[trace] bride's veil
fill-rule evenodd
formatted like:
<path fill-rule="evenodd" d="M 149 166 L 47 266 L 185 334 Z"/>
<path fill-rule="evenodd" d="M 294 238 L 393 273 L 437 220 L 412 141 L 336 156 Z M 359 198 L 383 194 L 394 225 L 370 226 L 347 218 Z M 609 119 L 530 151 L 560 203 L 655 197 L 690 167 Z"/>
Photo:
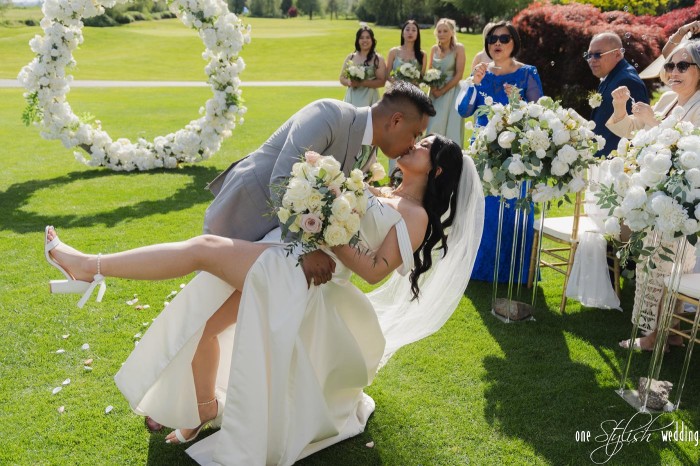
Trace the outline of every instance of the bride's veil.
<path fill-rule="evenodd" d="M 464 155 L 462 172 L 457 195 L 456 214 L 451 228 L 448 232 L 447 254 L 440 258 L 441 252 L 434 252 L 434 260 L 432 268 L 421 276 L 419 300 L 411 301 L 412 294 L 408 277 L 395 272 L 382 286 L 367 295 L 376 310 L 386 341 L 386 345 L 381 365 L 385 364 L 394 353 L 403 346 L 423 338 L 437 331 L 450 317 L 458 305 L 469 280 L 481 238 L 484 220 L 484 196 L 482 186 L 473 161 L 470 156 Z"/>

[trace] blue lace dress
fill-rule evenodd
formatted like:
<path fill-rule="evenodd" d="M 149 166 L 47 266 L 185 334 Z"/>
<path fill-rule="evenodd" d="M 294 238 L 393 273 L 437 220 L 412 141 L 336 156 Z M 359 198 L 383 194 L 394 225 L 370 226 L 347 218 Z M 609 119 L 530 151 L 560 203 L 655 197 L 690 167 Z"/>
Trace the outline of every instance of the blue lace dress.
<path fill-rule="evenodd" d="M 495 103 L 507 104 L 508 100 L 503 84 L 510 84 L 519 88 L 521 97 L 527 101 L 534 101 L 543 95 L 542 85 L 536 68 L 530 65 L 524 65 L 512 73 L 497 76 L 488 70 L 480 85 L 468 88 L 465 96 L 458 104 L 458 111 L 462 117 L 470 117 L 480 105 L 484 105 L 485 97 L 491 97 Z M 494 270 L 498 228 L 499 196 L 486 196 L 484 229 L 471 278 L 473 280 L 492 281 L 494 277 Z M 515 200 L 506 201 L 504 213 L 499 266 L 498 281 L 502 283 L 509 281 L 512 245 L 515 238 L 521 244 L 522 219 L 516 236 L 513 231 L 516 217 L 514 208 Z M 534 209 L 531 209 L 526 219 L 525 248 L 516 247 L 514 282 L 527 283 L 528 271 L 534 233 Z M 486 116 L 482 115 L 476 119 L 476 126 L 485 126 L 488 122 Z M 522 273 L 518 281 L 518 271 L 520 260 L 520 250 L 524 253 Z"/>

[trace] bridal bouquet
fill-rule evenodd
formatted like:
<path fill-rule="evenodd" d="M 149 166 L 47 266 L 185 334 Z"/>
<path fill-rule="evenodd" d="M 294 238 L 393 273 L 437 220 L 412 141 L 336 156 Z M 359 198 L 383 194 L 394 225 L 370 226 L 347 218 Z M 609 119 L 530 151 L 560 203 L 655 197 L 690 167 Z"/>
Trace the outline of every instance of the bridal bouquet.
<path fill-rule="evenodd" d="M 520 197 L 520 183 L 531 182 L 532 187 L 517 203 L 519 208 L 529 209 L 531 201 L 544 202 L 583 190 L 586 185 L 584 175 L 588 166 L 596 163 L 595 154 L 605 143 L 603 138 L 593 133 L 594 123 L 587 121 L 572 109 L 563 108 L 560 104 L 549 97 L 542 97 L 536 102 L 525 102 L 519 98 L 519 90 L 513 89 L 507 105 L 493 102 L 493 98 L 487 97 L 484 105 L 477 110 L 476 115 L 487 115 L 488 125 L 477 128 L 473 142 L 468 152 L 474 159 L 482 180 L 485 193 L 511 199 Z"/>
<path fill-rule="evenodd" d="M 345 77 L 353 81 L 361 81 L 366 79 L 366 68 L 362 65 L 358 65 L 351 61 L 347 61 L 345 68 Z"/>
<path fill-rule="evenodd" d="M 700 131 L 689 122 L 680 120 L 684 111 L 678 106 L 671 115 L 654 128 L 638 131 L 631 141 L 622 139 L 612 159 L 604 162 L 610 174 L 610 184 L 602 183 L 597 194 L 598 204 L 610 210 L 610 215 L 605 224 L 606 233 L 615 237 L 620 234 L 620 223 L 624 222 L 632 232 L 630 241 L 621 245 L 620 256 L 621 262 L 626 262 L 628 258 L 637 258 L 651 255 L 655 248 L 644 246 L 643 240 L 651 230 L 658 232 L 664 242 L 685 236 L 691 244 L 695 245 L 700 227 Z M 662 248 L 667 253 L 659 255 L 664 260 L 672 261 L 672 251 Z"/>
<path fill-rule="evenodd" d="M 432 88 L 438 88 L 442 87 L 445 83 L 446 75 L 441 72 L 441 70 L 434 68 L 432 68 L 427 70 L 423 78 L 423 82 L 427 85 Z"/>
<path fill-rule="evenodd" d="M 420 81 L 420 69 L 411 63 L 403 63 L 400 67 L 396 69 L 391 71 L 391 76 L 398 80 L 406 81 L 417 85 Z"/>
<path fill-rule="evenodd" d="M 300 161 L 293 165 L 291 176 L 283 187 L 282 205 L 275 211 L 281 225 L 282 238 L 292 239 L 286 248 L 289 253 L 299 248 L 302 255 L 324 246 L 328 247 L 347 244 L 355 246 L 359 240 L 360 221 L 367 208 L 367 200 L 364 194 L 364 173 L 360 170 L 355 168 L 347 178 L 341 170 L 340 164 L 333 156 L 324 156 L 312 151 L 307 151 Z"/>

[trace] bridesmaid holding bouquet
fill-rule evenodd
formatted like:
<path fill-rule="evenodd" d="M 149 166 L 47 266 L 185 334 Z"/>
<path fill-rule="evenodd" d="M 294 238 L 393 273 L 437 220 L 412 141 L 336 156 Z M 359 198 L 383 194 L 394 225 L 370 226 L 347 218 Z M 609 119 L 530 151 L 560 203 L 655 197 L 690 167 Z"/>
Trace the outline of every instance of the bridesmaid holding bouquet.
<path fill-rule="evenodd" d="M 440 134 L 456 142 L 462 147 L 464 142 L 464 127 L 463 120 L 454 105 L 459 89 L 459 83 L 463 74 L 466 60 L 464 46 L 456 40 L 456 23 L 452 19 L 442 18 L 437 22 L 434 33 L 437 39 L 437 44 L 432 46 L 429 59 L 429 72 L 434 69 L 440 72 L 440 79 L 434 83 L 428 83 L 431 87 L 430 96 L 437 114 L 430 118 L 426 133 Z"/>
<path fill-rule="evenodd" d="M 386 64 L 384 60 L 375 50 L 377 43 L 372 29 L 367 26 L 362 26 L 357 30 L 355 44 L 355 51 L 348 55 L 345 60 L 340 75 L 340 83 L 348 88 L 344 97 L 344 101 L 352 104 L 357 107 L 364 107 L 371 106 L 379 100 L 378 88 L 383 87 L 386 81 Z"/>

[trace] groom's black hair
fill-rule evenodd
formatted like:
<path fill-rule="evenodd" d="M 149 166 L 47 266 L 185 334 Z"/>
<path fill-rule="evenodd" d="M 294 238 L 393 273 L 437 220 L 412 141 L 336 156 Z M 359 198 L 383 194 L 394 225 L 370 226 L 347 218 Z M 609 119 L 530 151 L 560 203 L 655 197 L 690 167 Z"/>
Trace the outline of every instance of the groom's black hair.
<path fill-rule="evenodd" d="M 425 92 L 414 85 L 404 81 L 395 81 L 390 88 L 384 94 L 380 102 L 381 105 L 391 107 L 395 112 L 405 107 L 409 103 L 419 112 L 420 116 L 427 115 L 431 117 L 437 114 L 430 99 Z"/>

